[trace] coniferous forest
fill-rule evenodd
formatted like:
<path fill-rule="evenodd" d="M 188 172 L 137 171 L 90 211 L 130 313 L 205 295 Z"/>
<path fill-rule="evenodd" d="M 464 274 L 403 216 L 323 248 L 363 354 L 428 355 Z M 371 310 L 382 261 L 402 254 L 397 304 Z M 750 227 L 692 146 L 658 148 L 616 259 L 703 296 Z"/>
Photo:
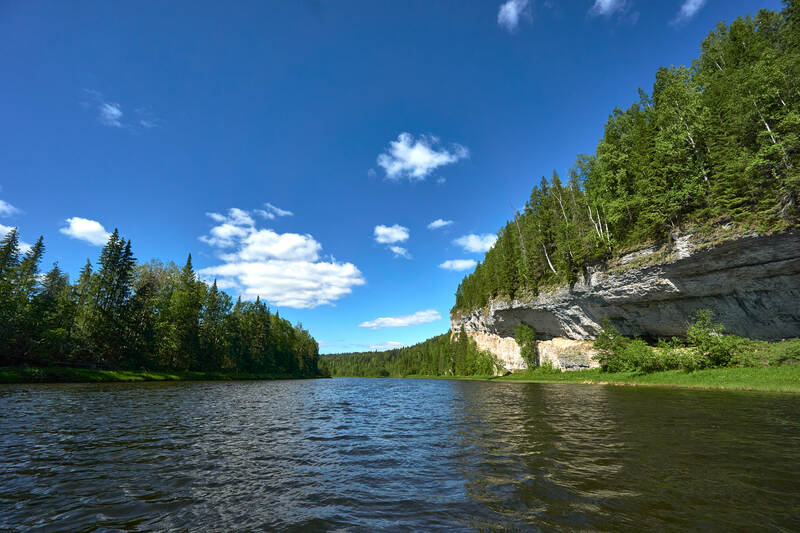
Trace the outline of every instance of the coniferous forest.
<path fill-rule="evenodd" d="M 319 365 L 323 373 L 330 376 L 369 377 L 399 377 L 413 375 L 436 376 L 445 376 L 492 375 L 495 370 L 495 358 L 489 353 L 480 351 L 463 330 L 452 339 L 449 333 L 443 334 L 411 346 L 379 352 L 359 352 L 320 356 Z"/>
<path fill-rule="evenodd" d="M 576 281 L 587 266 L 643 243 L 667 239 L 688 226 L 702 234 L 723 226 L 741 231 L 773 232 L 797 227 L 800 216 L 800 9 L 796 1 L 787 1 L 782 12 L 762 10 L 755 15 L 737 19 L 729 26 L 721 22 L 702 43 L 700 55 L 690 67 L 660 67 L 651 93 L 640 90 L 638 100 L 626 109 L 614 109 L 606 124 L 604 134 L 593 155 L 580 155 L 565 180 L 555 173 L 534 187 L 524 208 L 499 231 L 495 246 L 457 288 L 455 310 L 466 310 L 486 305 L 490 299 L 538 292 L 541 288 Z"/>
<path fill-rule="evenodd" d="M 137 265 L 129 240 L 122 239 L 115 230 L 102 250 L 95 267 L 88 260 L 75 284 L 55 265 L 47 272 L 40 275 L 39 266 L 44 250 L 42 237 L 28 251 L 21 252 L 17 232 L 14 228 L 0 242 L 0 366 L 49 365 L 83 366 L 104 369 L 216 371 L 299 376 L 317 376 L 318 343 L 301 325 L 293 326 L 259 300 L 235 302 L 214 283 L 209 286 L 198 279 L 193 269 L 190 255 L 184 267 L 153 261 Z"/>

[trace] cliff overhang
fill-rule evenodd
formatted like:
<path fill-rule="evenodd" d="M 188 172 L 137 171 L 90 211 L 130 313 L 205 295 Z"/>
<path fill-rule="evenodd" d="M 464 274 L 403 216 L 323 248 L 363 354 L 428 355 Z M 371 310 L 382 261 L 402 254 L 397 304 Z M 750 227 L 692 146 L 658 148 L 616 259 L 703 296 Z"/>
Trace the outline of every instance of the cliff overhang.
<path fill-rule="evenodd" d="M 458 332 L 462 326 L 481 348 L 492 352 L 511 370 L 525 367 L 519 354 L 507 340 L 513 341 L 514 330 L 520 322 L 532 327 L 541 341 L 559 339 L 583 341 L 595 339 L 606 319 L 626 336 L 654 339 L 684 336 L 694 314 L 700 309 L 710 309 L 728 332 L 748 338 L 767 340 L 800 337 L 800 232 L 788 232 L 767 236 L 752 235 L 712 245 L 688 235 L 679 236 L 668 245 L 669 253 L 664 255 L 664 246 L 651 246 L 625 254 L 612 264 L 602 264 L 589 268 L 582 279 L 570 286 L 559 287 L 528 298 L 491 301 L 487 307 L 464 313 L 451 312 L 451 332 Z M 576 367 L 594 366 L 586 348 L 584 362 Z M 557 357 L 555 366 L 565 367 Z"/>

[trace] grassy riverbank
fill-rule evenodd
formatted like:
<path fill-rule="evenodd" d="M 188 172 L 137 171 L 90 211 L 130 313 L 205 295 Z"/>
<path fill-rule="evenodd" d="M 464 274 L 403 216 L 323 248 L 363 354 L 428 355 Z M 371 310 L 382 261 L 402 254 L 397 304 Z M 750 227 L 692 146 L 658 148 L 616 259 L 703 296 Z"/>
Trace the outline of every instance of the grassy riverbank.
<path fill-rule="evenodd" d="M 308 376 L 297 376 L 282 374 L 250 373 L 234 372 L 230 373 L 222 372 L 170 371 L 141 371 L 105 370 L 82 368 L 54 367 L 0 367 L 0 383 L 66 383 L 89 382 L 134 382 L 157 381 L 199 381 L 297 379 Z"/>
<path fill-rule="evenodd" d="M 706 369 L 689 372 L 678 370 L 648 373 L 624 372 L 602 372 L 598 369 L 566 372 L 541 370 L 514 373 L 504 377 L 482 376 L 455 377 L 429 376 L 406 376 L 419 378 L 496 381 L 505 382 L 542 383 L 609 384 L 613 385 L 678 387 L 708 389 L 766 391 L 800 393 L 800 364 L 769 367 L 739 367 Z"/>

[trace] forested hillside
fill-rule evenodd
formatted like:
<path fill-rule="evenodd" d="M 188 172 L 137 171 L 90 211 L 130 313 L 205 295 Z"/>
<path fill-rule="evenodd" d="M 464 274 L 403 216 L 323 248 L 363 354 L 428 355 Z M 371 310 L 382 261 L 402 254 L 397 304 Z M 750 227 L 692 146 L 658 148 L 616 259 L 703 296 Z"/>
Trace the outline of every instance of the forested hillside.
<path fill-rule="evenodd" d="M 449 333 L 437 336 L 412 346 L 380 352 L 347 353 L 321 356 L 319 360 L 319 367 L 323 373 L 335 377 L 400 377 L 410 375 L 441 376 L 446 375 L 464 376 L 469 375 L 492 375 L 495 368 L 493 355 L 478 350 L 474 342 L 462 331 L 452 341 Z"/>
<path fill-rule="evenodd" d="M 534 187 L 524 209 L 499 231 L 497 243 L 457 289 L 455 309 L 465 310 L 486 305 L 491 298 L 537 292 L 541 288 L 575 281 L 586 266 L 642 243 L 668 238 L 678 229 L 689 227 L 696 232 L 709 232 L 725 224 L 734 231 L 774 232 L 798 227 L 800 175 L 800 10 L 795 0 L 789 0 L 782 12 L 762 10 L 757 15 L 737 19 L 729 26 L 722 23 L 703 41 L 700 56 L 689 66 L 659 68 L 651 93 L 640 90 L 639 99 L 626 109 L 614 109 L 606 124 L 604 134 L 593 155 L 580 155 L 565 180 L 556 174 Z"/>
<path fill-rule="evenodd" d="M 122 239 L 115 230 L 100 255 L 96 268 L 88 261 L 74 285 L 57 265 L 43 275 L 39 275 L 39 265 L 44 249 L 42 238 L 29 250 L 21 254 L 16 228 L 0 241 L 0 365 L 46 365 L 61 364 L 116 369 L 233 371 L 282 375 L 308 376 L 317 375 L 318 344 L 307 331 L 272 313 L 262 301 L 233 303 L 227 294 L 197 279 L 190 256 L 183 268 L 154 261 L 137 266 L 129 241 Z"/>

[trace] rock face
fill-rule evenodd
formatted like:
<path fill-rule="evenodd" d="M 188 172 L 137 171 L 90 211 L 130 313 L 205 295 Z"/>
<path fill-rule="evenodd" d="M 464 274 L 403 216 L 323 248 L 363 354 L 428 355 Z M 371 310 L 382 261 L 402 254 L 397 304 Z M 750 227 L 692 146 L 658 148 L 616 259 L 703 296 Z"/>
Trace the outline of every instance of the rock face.
<path fill-rule="evenodd" d="M 463 327 L 482 349 L 490 351 L 510 370 L 526 368 L 512 335 L 520 321 L 530 326 L 537 332 L 540 361 L 552 360 L 560 368 L 577 368 L 597 365 L 591 360 L 590 343 L 566 347 L 565 341 L 583 341 L 595 338 L 606 318 L 624 335 L 648 338 L 683 337 L 695 312 L 703 307 L 712 310 L 715 320 L 724 324 L 727 332 L 754 339 L 775 340 L 800 336 L 800 233 L 784 233 L 775 235 L 744 237 L 715 246 L 697 245 L 689 234 L 676 238 L 664 256 L 664 248 L 650 247 L 624 255 L 613 268 L 603 265 L 590 269 L 584 279 L 572 285 L 541 293 L 537 297 L 526 300 L 494 301 L 486 308 L 466 313 L 451 313 L 451 332 L 456 333 Z"/>

